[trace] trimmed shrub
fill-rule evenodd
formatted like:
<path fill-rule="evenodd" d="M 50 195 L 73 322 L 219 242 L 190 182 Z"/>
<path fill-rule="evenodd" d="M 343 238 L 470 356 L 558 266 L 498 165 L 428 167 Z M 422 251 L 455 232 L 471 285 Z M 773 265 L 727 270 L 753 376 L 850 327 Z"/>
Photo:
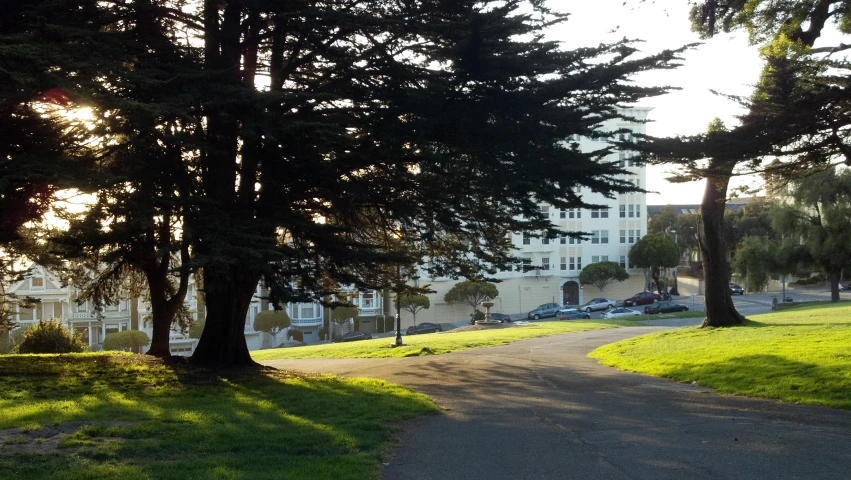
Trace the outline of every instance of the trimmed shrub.
<path fill-rule="evenodd" d="M 296 341 L 302 342 L 304 341 L 304 337 L 303 333 L 299 330 L 290 330 L 289 334 L 292 339 Z"/>
<path fill-rule="evenodd" d="M 121 332 L 111 333 L 106 336 L 103 343 L 103 350 L 109 350 L 136 351 L 140 348 L 150 344 L 150 339 L 146 333 L 138 330 L 126 330 Z"/>
<path fill-rule="evenodd" d="M 88 349 L 87 345 L 83 342 L 81 337 L 75 334 L 69 329 L 64 326 L 58 321 L 49 320 L 51 321 L 40 320 L 37 324 L 25 331 L 21 343 L 15 347 L 16 353 L 27 354 L 60 353 L 66 353 L 83 352 Z"/>

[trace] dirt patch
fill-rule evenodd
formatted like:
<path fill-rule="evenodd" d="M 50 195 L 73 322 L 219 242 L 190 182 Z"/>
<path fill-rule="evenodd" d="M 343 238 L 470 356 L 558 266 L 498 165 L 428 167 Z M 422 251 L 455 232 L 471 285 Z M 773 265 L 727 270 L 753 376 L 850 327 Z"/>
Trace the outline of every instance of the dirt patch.
<path fill-rule="evenodd" d="M 42 454 L 54 453 L 59 449 L 59 445 L 63 438 L 76 432 L 85 426 L 96 425 L 104 425 L 109 427 L 124 426 L 131 426 L 135 422 L 117 421 L 77 421 L 75 422 L 66 422 L 56 425 L 37 428 L 16 428 L 0 430 L 0 455 L 5 454 L 23 453 Z M 110 437 L 97 437 L 101 440 L 114 439 Z"/>

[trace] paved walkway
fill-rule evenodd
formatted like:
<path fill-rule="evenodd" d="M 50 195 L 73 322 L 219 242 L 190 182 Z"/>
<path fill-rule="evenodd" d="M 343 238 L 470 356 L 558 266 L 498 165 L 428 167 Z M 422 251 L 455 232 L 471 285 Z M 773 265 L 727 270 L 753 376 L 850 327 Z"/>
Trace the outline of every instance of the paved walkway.
<path fill-rule="evenodd" d="M 400 446 L 382 472 L 386 480 L 431 479 L 583 479 L 851 479 L 851 412 L 718 395 L 711 390 L 603 367 L 584 356 L 594 347 L 664 327 L 638 327 L 595 331 L 522 341 L 507 346 L 465 351 L 440 356 L 397 359 L 325 359 L 264 362 L 277 368 L 380 378 L 416 389 L 434 398 L 445 410 L 445 414 L 418 419 L 404 425 L 400 433 Z"/>

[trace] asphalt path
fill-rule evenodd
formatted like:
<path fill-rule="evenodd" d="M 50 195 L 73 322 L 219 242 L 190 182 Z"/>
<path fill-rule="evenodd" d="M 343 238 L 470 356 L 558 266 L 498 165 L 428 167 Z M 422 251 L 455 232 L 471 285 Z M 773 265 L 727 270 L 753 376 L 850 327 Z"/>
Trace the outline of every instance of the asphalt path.
<path fill-rule="evenodd" d="M 711 389 L 610 369 L 585 356 L 597 346 L 668 327 L 652 326 L 601 330 L 520 341 L 506 346 L 470 350 L 444 355 L 395 359 L 330 359 L 269 361 L 264 364 L 287 370 L 384 379 L 426 393 L 444 408 L 444 414 L 426 417 L 402 424 L 399 434 L 400 445 L 381 472 L 385 479 L 473 479 L 846 479 L 851 478 L 851 412 L 715 394 Z"/>

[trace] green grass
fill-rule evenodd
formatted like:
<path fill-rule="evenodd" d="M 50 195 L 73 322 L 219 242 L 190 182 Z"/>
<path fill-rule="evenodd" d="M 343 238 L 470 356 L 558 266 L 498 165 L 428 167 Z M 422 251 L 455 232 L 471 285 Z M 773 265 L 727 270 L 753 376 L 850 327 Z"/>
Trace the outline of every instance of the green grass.
<path fill-rule="evenodd" d="M 421 355 L 423 348 L 427 347 L 434 354 L 442 354 L 460 350 L 504 345 L 518 340 L 598 329 L 636 325 L 632 322 L 620 319 L 616 320 L 550 321 L 505 328 L 498 328 L 486 330 L 456 332 L 450 331 L 439 333 L 404 336 L 405 347 L 390 348 L 394 338 L 385 338 L 362 341 L 326 344 L 291 348 L 270 349 L 252 352 L 252 357 L 257 361 L 284 359 L 329 358 L 380 358 L 401 357 Z"/>
<path fill-rule="evenodd" d="M 815 404 L 851 410 L 851 303 L 842 303 L 799 306 L 778 312 L 753 316 L 746 325 L 732 328 L 708 328 L 690 327 L 641 336 L 602 347 L 589 354 L 604 364 L 626 370 L 650 374 L 711 387 L 722 393 L 761 397 L 808 404 Z"/>
<path fill-rule="evenodd" d="M 181 365 L 170 366 L 138 355 L 80 355 L 42 356 L 0 355 L 0 435 L 8 440 L 0 443 L 0 478 L 22 480 L 50 478 L 60 480 L 104 479 L 175 479 L 358 479 L 377 478 L 380 464 L 393 440 L 395 422 L 439 411 L 435 404 L 423 395 L 379 380 L 338 378 L 329 376 L 298 376 L 269 369 L 257 370 L 209 371 Z"/>

